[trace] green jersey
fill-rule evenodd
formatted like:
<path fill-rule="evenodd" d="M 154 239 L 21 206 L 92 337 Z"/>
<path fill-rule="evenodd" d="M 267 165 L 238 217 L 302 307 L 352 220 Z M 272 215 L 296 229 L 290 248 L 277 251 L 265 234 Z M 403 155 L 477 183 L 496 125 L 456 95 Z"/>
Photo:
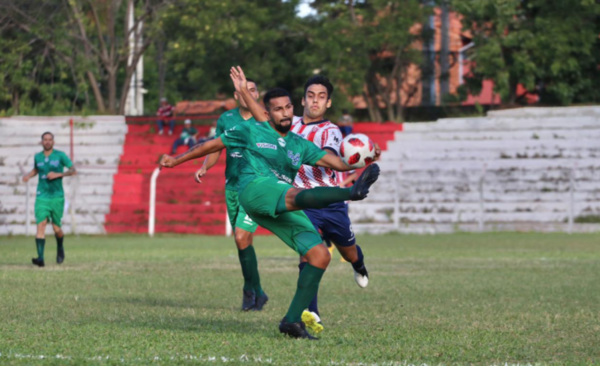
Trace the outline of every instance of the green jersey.
<path fill-rule="evenodd" d="M 272 128 L 268 122 L 252 122 L 238 125 L 224 132 L 220 137 L 228 150 L 237 149 L 241 152 L 243 162 L 238 176 L 239 182 L 239 191 L 243 190 L 250 182 L 258 177 L 274 177 L 291 185 L 298 171 L 303 164 L 314 165 L 327 153 L 313 143 L 294 133 L 289 132 L 286 137 L 282 137 Z"/>
<path fill-rule="evenodd" d="M 235 147 L 227 147 L 226 168 L 225 174 L 226 180 L 226 189 L 236 191 L 238 190 L 238 176 L 243 164 L 242 157 L 242 149 Z M 226 112 L 221 115 L 217 123 L 216 132 L 215 136 L 219 136 L 224 133 L 224 131 L 231 129 L 240 124 L 249 123 L 257 123 L 253 116 L 247 120 L 243 119 L 238 108 L 234 109 Z"/>
<path fill-rule="evenodd" d="M 63 151 L 54 150 L 47 158 L 42 151 L 34 156 L 34 168 L 37 170 L 39 178 L 37 190 L 37 198 L 60 198 L 64 197 L 64 193 L 62 183 L 62 178 L 58 178 L 53 180 L 48 180 L 47 176 L 49 172 L 63 173 L 64 168 L 71 168 L 73 164 L 69 158 Z"/>

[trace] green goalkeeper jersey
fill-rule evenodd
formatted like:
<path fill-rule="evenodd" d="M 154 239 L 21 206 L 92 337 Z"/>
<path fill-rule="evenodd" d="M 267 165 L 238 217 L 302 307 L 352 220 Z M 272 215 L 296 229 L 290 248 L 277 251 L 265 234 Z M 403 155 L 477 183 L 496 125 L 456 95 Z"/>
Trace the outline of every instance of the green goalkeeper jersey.
<path fill-rule="evenodd" d="M 242 153 L 241 148 L 229 147 L 227 149 L 225 177 L 226 177 L 226 189 L 236 191 L 238 190 L 238 176 L 243 164 Z M 222 114 L 217 123 L 216 132 L 215 136 L 218 136 L 224 133 L 224 131 L 231 129 L 240 124 L 251 123 L 257 123 L 253 116 L 247 120 L 243 120 L 238 107 Z"/>
<path fill-rule="evenodd" d="M 67 169 L 71 168 L 73 164 L 69 158 L 64 152 L 57 150 L 53 150 L 51 154 L 46 157 L 43 151 L 34 155 L 34 167 L 37 171 L 39 177 L 37 191 L 37 197 L 46 199 L 51 198 L 60 198 L 64 197 L 62 178 L 58 178 L 53 180 L 48 180 L 47 175 L 49 172 L 63 173 L 65 166 Z"/>
<path fill-rule="evenodd" d="M 286 137 L 281 137 L 266 121 L 240 124 L 226 131 L 220 136 L 228 151 L 235 149 L 241 152 L 243 163 L 239 172 L 239 191 L 243 190 L 251 181 L 258 177 L 274 177 L 281 181 L 292 184 L 297 173 L 303 164 L 314 165 L 327 153 L 311 142 L 294 133 L 289 132 Z"/>

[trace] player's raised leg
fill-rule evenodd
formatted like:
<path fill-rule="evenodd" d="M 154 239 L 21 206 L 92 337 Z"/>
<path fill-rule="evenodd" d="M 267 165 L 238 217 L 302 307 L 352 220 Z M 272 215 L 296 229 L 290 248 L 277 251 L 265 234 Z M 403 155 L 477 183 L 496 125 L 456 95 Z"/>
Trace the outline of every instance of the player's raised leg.
<path fill-rule="evenodd" d="M 380 172 L 378 164 L 371 164 L 366 168 L 353 186 L 349 188 L 329 187 L 317 187 L 309 189 L 293 188 L 287 191 L 285 198 L 285 207 L 287 211 L 291 211 L 315 208 L 324 208 L 332 204 L 340 202 L 361 200 L 367 197 L 370 187 L 378 179 Z"/>

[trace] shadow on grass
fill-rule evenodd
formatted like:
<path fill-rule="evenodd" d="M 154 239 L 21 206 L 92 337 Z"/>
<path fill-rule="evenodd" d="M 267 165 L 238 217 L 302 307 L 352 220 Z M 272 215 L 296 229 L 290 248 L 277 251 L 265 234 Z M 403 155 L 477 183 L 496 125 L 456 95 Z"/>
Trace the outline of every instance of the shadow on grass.
<path fill-rule="evenodd" d="M 161 312 L 159 308 L 155 312 L 141 311 L 137 314 L 127 312 L 105 321 L 98 319 L 94 322 L 106 322 L 121 328 L 141 328 L 159 331 L 180 331 L 207 334 L 240 334 L 270 338 L 278 337 L 279 333 L 277 329 L 278 319 L 266 319 L 257 312 L 242 312 L 237 306 L 225 308 L 216 304 L 202 304 L 197 301 L 192 301 L 145 297 L 109 297 L 107 298 L 96 298 L 95 301 L 114 304 L 129 304 L 141 307 L 172 308 L 182 309 L 181 314 L 174 314 L 171 310 L 168 314 Z M 193 316 L 188 310 L 194 310 Z"/>
<path fill-rule="evenodd" d="M 126 304 L 147 307 L 176 308 L 202 310 L 213 310 L 227 311 L 234 310 L 234 307 L 225 308 L 215 303 L 202 303 L 197 299 L 179 299 L 163 298 L 141 297 L 126 297 L 121 296 L 117 297 L 105 297 L 95 298 L 94 300 L 98 302 L 113 304 Z"/>

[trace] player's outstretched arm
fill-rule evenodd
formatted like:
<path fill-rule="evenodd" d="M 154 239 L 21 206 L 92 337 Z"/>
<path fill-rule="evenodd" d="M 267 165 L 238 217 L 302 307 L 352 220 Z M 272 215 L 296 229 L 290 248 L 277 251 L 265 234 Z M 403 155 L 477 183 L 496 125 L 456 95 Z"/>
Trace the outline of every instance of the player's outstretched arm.
<path fill-rule="evenodd" d="M 247 80 L 243 71 L 241 67 L 237 66 L 230 69 L 230 76 L 236 90 L 242 97 L 246 103 L 253 116 L 257 121 L 262 122 L 268 121 L 268 114 L 266 110 L 253 98 L 250 92 L 247 87 Z"/>
<path fill-rule="evenodd" d="M 346 164 L 341 158 L 333 154 L 326 154 L 315 164 L 318 166 L 328 168 L 338 171 L 349 171 L 355 169 Z"/>
<path fill-rule="evenodd" d="M 38 174 L 38 172 L 37 168 L 34 168 L 32 171 L 22 177 L 23 182 L 27 182 L 32 178 Z"/>
<path fill-rule="evenodd" d="M 196 146 L 184 153 L 176 157 L 174 157 L 167 155 L 163 155 L 159 163 L 159 168 L 172 168 L 185 162 L 189 160 L 202 157 L 207 155 L 213 153 L 220 151 L 225 148 L 225 146 L 222 141 L 220 137 L 219 137 Z"/>
<path fill-rule="evenodd" d="M 211 154 L 206 157 L 203 165 L 194 175 L 195 179 L 197 183 L 202 183 L 201 179 L 208 171 L 211 168 L 216 164 L 221 154 L 221 150 L 217 152 Z"/>

